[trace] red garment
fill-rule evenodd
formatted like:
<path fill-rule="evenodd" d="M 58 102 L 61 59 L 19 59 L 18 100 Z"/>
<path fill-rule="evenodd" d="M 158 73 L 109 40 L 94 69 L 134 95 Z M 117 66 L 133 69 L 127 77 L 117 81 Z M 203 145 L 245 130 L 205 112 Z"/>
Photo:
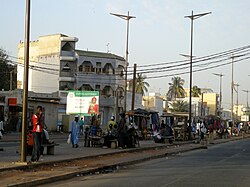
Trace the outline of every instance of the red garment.
<path fill-rule="evenodd" d="M 41 115 L 37 114 L 33 114 L 32 118 L 33 128 L 32 132 L 42 132 L 42 126 L 41 119 Z"/>

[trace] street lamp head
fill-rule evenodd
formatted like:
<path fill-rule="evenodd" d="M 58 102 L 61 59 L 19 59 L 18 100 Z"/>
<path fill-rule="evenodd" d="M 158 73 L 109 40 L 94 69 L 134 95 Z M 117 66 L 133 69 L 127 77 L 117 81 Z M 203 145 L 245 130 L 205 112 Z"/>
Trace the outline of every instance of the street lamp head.
<path fill-rule="evenodd" d="M 212 13 L 213 12 L 209 12 L 197 14 L 193 15 L 193 11 L 192 10 L 192 15 L 183 17 L 186 18 L 188 18 L 192 20 L 194 20 L 204 16 Z"/>
<path fill-rule="evenodd" d="M 132 18 L 137 18 L 134 16 L 130 16 L 128 11 L 128 15 L 118 14 L 114 13 L 110 13 L 111 15 L 119 17 L 122 19 L 126 20 L 130 20 Z"/>
<path fill-rule="evenodd" d="M 183 54 L 178 54 L 184 57 L 189 58 L 191 57 L 191 55 Z M 192 54 L 192 58 L 195 58 L 197 56 L 193 56 Z"/>
<path fill-rule="evenodd" d="M 220 73 L 221 74 L 215 73 L 213 73 L 214 75 L 222 77 L 222 76 L 226 76 L 224 74 Z"/>

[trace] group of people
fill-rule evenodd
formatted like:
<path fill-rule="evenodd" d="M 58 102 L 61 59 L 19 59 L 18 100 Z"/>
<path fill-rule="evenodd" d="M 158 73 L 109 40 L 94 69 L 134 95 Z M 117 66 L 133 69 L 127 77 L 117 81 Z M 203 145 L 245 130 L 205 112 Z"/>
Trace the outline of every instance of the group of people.
<path fill-rule="evenodd" d="M 209 143 L 213 143 L 214 139 L 214 136 L 217 135 L 221 138 L 227 138 L 229 134 L 228 128 L 227 127 L 225 123 L 215 119 L 209 118 L 210 119 L 200 121 L 199 119 L 197 122 L 198 123 L 193 123 L 192 128 L 193 139 L 197 139 L 200 141 L 204 140 L 206 134 L 208 134 L 208 139 Z"/>
<path fill-rule="evenodd" d="M 103 148 L 110 148 L 112 140 L 118 140 L 118 147 L 123 148 L 127 148 L 134 147 L 135 145 L 135 127 L 131 126 L 129 126 L 126 119 L 126 115 L 125 113 L 121 113 L 119 122 L 117 122 L 116 123 L 114 115 L 113 117 L 112 115 L 107 125 L 106 132 L 104 133 L 100 127 L 99 117 L 95 115 L 91 116 L 90 125 L 85 125 L 84 124 L 83 119 L 79 120 L 79 116 L 77 114 L 72 122 L 70 128 L 69 141 L 72 145 L 72 148 L 78 148 L 79 146 L 79 136 L 81 133 L 84 134 L 84 146 L 89 146 L 89 136 L 97 136 L 103 138 Z"/>
<path fill-rule="evenodd" d="M 153 134 L 153 138 L 156 144 L 157 143 L 162 143 L 164 142 L 166 137 L 168 137 L 170 141 L 171 144 L 173 140 L 173 138 L 170 138 L 174 136 L 172 127 L 164 122 L 164 121 L 163 119 L 159 127 L 154 130 Z"/>

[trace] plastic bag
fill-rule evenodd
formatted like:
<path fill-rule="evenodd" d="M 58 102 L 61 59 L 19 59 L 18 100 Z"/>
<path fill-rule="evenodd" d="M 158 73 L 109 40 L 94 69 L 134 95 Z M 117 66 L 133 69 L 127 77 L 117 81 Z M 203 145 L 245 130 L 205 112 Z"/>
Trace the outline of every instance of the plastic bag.
<path fill-rule="evenodd" d="M 71 134 L 69 134 L 67 141 L 68 144 L 70 144 L 71 140 Z"/>

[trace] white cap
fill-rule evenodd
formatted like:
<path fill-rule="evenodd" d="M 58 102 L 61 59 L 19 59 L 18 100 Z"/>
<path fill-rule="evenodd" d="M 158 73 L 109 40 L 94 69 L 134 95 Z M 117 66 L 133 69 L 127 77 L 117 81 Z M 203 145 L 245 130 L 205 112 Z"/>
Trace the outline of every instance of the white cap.
<path fill-rule="evenodd" d="M 79 115 L 75 115 L 75 118 L 79 118 Z"/>

